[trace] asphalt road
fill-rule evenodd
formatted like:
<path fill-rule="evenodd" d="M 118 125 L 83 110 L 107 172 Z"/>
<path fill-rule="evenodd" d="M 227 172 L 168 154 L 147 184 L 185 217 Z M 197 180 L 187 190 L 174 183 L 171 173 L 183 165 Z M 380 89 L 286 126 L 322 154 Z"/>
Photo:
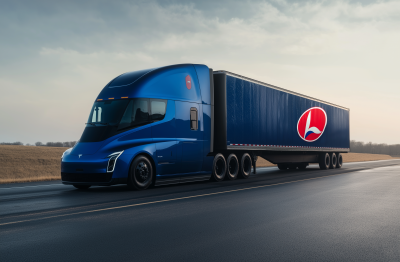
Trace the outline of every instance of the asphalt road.
<path fill-rule="evenodd" d="M 400 261 L 400 160 L 370 162 L 344 164 L 342 169 L 321 171 L 314 165 L 303 171 L 280 171 L 276 168 L 263 168 L 246 180 L 226 181 L 218 183 L 202 182 L 164 186 L 140 192 L 129 191 L 126 186 L 94 187 L 86 191 L 81 191 L 57 182 L 46 182 L 0 185 L 0 261 L 207 261 Z"/>

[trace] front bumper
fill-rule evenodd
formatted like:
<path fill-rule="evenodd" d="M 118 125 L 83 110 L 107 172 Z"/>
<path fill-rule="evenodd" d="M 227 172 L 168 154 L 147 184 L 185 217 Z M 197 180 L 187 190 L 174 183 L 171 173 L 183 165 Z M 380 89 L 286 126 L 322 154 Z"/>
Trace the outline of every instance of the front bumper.
<path fill-rule="evenodd" d="M 68 185 L 100 185 L 105 186 L 119 184 L 126 184 L 127 182 L 127 178 L 112 178 L 113 174 L 114 173 L 71 173 L 61 172 L 62 182 L 63 184 Z"/>

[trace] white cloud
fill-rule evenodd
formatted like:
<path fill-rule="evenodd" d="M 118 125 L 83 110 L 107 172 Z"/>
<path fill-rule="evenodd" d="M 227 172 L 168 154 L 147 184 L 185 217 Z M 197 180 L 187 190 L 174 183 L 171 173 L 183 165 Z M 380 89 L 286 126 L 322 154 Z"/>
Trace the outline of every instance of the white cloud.
<path fill-rule="evenodd" d="M 155 2 L 125 3 L 88 7 L 71 4 L 43 13 L 32 7 L 29 11 L 16 9 L 12 16 L 0 12 L 0 22 L 6 25 L 0 32 L 7 39 L 0 44 L 0 54 L 5 58 L 0 61 L 0 89 L 8 91 L 0 99 L 0 112 L 14 112 L 0 115 L 0 120 L 6 127 L 0 135 L 0 141 L 22 140 L 26 142 L 66 140 L 78 140 L 92 102 L 103 86 L 114 77 L 124 72 L 172 64 L 189 62 L 206 64 L 215 69 L 224 69 L 351 108 L 351 138 L 377 142 L 399 143 L 400 123 L 393 123 L 383 138 L 380 127 L 392 121 L 393 114 L 399 114 L 400 89 L 397 74 L 400 38 L 398 34 L 400 2 L 393 1 L 364 4 L 342 1 L 292 2 L 280 0 L 268 2 L 238 2 L 226 7 L 215 5 L 218 10 L 207 10 L 195 3 L 190 4 L 175 2 L 171 4 L 159 4 Z M 29 136 L 24 129 L 25 123 L 31 123 Z M 370 116 L 374 116 L 380 112 L 374 121 L 369 121 Z M 17 96 L 19 103 L 12 102 Z"/>

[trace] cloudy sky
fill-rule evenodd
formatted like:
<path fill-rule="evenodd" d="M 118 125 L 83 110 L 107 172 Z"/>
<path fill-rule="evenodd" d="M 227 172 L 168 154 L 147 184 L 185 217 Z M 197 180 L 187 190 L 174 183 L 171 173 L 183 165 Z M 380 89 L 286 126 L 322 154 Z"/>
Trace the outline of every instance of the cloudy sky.
<path fill-rule="evenodd" d="M 216 70 L 227 70 L 291 90 L 347 107 L 351 110 L 351 139 L 381 143 L 400 144 L 400 1 L 288 1 L 283 0 L 261 1 L 139 1 L 33 1 L 0 1 L 0 142 L 20 141 L 25 143 L 79 140 L 93 102 L 100 90 L 114 77 L 124 72 L 179 63 L 203 63 Z"/>

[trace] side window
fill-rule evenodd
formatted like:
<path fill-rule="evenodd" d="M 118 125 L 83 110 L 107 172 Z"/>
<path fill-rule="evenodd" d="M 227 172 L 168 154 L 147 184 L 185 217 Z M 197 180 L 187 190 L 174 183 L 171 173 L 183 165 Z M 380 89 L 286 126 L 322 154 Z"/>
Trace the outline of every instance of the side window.
<path fill-rule="evenodd" d="M 191 108 L 190 111 L 190 126 L 191 130 L 197 130 L 198 128 L 198 115 L 197 108 Z"/>
<path fill-rule="evenodd" d="M 149 118 L 149 110 L 148 99 L 134 99 L 132 100 L 131 100 L 126 109 L 119 124 L 118 129 L 122 129 L 130 127 L 140 126 L 149 123 L 150 119 Z"/>
<path fill-rule="evenodd" d="M 151 99 L 151 120 L 156 121 L 158 121 L 164 119 L 166 112 L 167 101 L 165 100 L 155 100 Z"/>

